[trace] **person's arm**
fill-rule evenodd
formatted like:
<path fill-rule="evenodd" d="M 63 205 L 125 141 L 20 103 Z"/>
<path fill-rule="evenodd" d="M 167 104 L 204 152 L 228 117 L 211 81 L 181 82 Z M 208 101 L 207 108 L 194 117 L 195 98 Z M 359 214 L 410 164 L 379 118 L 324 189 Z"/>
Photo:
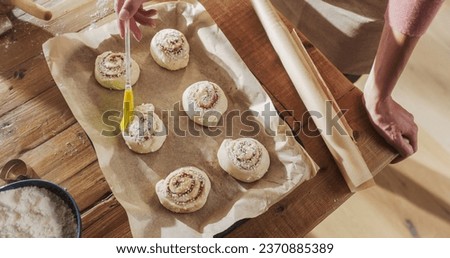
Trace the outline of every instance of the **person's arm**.
<path fill-rule="evenodd" d="M 136 40 L 140 41 L 142 38 L 142 34 L 137 24 L 138 23 L 143 24 L 141 25 L 155 26 L 155 20 L 151 18 L 157 14 L 156 9 L 144 10 L 143 7 L 143 3 L 149 0 L 115 0 L 115 10 L 119 18 L 117 19 L 121 37 L 124 37 L 125 25 L 125 20 L 130 20 L 130 29 L 132 33 Z"/>
<path fill-rule="evenodd" d="M 398 162 L 411 155 L 417 151 L 417 126 L 412 115 L 396 102 L 392 99 L 391 94 L 413 51 L 420 37 L 425 32 L 443 1 L 444 0 L 390 0 L 385 15 L 386 22 L 382 34 L 380 42 L 373 66 L 364 90 L 364 102 L 373 126 L 384 139 L 398 151 L 400 155 L 394 162 Z"/>

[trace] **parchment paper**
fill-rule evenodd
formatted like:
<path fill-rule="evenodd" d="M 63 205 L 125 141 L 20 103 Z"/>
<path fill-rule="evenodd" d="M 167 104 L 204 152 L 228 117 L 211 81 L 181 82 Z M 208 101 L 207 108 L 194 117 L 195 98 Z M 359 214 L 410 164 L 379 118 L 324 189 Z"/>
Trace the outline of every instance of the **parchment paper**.
<path fill-rule="evenodd" d="M 118 33 L 115 22 L 90 31 L 61 35 L 47 41 L 43 46 L 45 56 L 54 79 L 77 120 L 91 139 L 97 154 L 100 166 L 116 198 L 126 210 L 134 237 L 210 237 L 225 230 L 238 220 L 258 216 L 304 181 L 315 175 L 317 167 L 301 146 L 289 133 L 289 128 L 276 114 L 264 120 L 262 114 L 264 110 L 274 113 L 275 109 L 268 96 L 200 3 L 168 2 L 151 6 L 158 9 L 160 20 L 156 28 L 141 27 L 144 37 L 140 43 L 132 41 L 132 57 L 141 67 L 141 77 L 133 88 L 136 104 L 151 103 L 155 105 L 157 114 L 161 117 L 168 130 L 167 140 L 158 152 L 144 155 L 136 154 L 128 149 L 121 136 L 105 136 L 105 130 L 111 133 L 112 118 L 104 123 L 101 115 L 112 110 L 121 111 L 124 92 L 108 90 L 99 86 L 94 77 L 94 63 L 96 56 L 107 50 L 123 52 L 124 44 Z M 159 202 L 154 189 L 156 183 L 174 170 L 184 166 L 195 166 L 205 171 L 211 180 L 212 188 L 206 204 L 201 210 L 190 214 L 175 214 L 165 209 Z M 249 132 L 267 147 L 271 157 L 271 165 L 266 175 L 256 183 L 239 183 L 218 166 L 217 151 L 223 139 L 247 136 Z M 191 84 L 201 80 L 210 80 L 221 86 L 227 95 L 229 102 L 229 108 L 218 128 L 209 130 L 193 123 L 180 108 L 181 93 Z M 185 34 L 191 47 L 190 63 L 186 69 L 173 72 L 159 67 L 150 56 L 149 45 L 154 34 L 164 28 L 176 28 Z M 255 119 L 247 118 L 254 123 L 250 127 L 248 122 L 239 122 L 239 116 L 229 116 L 233 113 L 249 111 L 259 112 Z M 271 134 L 269 129 L 274 130 L 277 134 Z M 184 131 L 186 136 L 179 136 Z M 114 119 L 120 121 L 120 116 Z M 258 126 L 261 130 L 254 130 Z"/>
<path fill-rule="evenodd" d="M 340 118 L 337 122 L 341 128 L 345 128 L 347 132 L 343 134 L 338 132 L 326 133 L 328 119 L 336 116 L 340 109 L 312 62 L 300 40 L 296 34 L 292 37 L 269 0 L 251 0 L 252 4 L 269 38 L 302 100 L 308 110 L 313 110 L 322 114 L 330 113 L 328 118 L 326 115 L 320 117 L 316 116 L 312 116 L 314 122 L 321 132 L 321 135 L 334 158 L 347 184 L 352 192 L 358 191 L 374 185 L 373 177 L 365 161 L 356 144 L 350 135 L 351 130 L 344 118 Z M 326 112 L 326 102 L 329 101 L 333 104 L 331 112 Z"/>

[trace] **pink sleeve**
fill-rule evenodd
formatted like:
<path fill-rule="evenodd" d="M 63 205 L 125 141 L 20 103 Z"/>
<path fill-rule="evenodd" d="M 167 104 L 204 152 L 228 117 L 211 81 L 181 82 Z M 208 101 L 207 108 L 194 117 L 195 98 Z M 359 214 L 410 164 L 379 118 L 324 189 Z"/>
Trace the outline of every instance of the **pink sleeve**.
<path fill-rule="evenodd" d="M 444 1 L 445 0 L 389 0 L 388 6 L 384 17 L 391 27 L 397 31 L 410 36 L 420 36 L 424 34 L 438 10 Z"/>

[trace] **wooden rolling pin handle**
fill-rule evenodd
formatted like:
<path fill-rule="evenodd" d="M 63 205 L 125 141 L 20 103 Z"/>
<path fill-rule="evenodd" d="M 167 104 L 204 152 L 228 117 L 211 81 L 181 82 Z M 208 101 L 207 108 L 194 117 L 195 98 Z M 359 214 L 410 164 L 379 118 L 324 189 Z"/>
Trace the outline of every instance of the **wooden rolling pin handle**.
<path fill-rule="evenodd" d="M 24 11 L 32 15 L 37 18 L 48 21 L 52 18 L 52 12 L 46 8 L 43 7 L 37 4 L 30 0 L 11 0 L 11 4 L 12 4 L 18 7 Z"/>

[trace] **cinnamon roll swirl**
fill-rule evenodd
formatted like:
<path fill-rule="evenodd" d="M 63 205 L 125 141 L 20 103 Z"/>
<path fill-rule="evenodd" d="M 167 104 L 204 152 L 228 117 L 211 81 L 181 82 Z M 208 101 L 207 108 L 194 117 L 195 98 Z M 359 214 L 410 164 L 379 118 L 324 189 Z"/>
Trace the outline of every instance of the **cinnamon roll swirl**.
<path fill-rule="evenodd" d="M 143 104 L 136 107 L 134 112 L 135 114 L 133 121 L 129 125 L 127 130 L 122 133 L 125 142 L 129 148 L 135 152 L 142 154 L 158 151 L 162 146 L 167 136 L 166 129 L 162 121 L 159 117 L 154 111 L 154 106 L 151 104 Z"/>
<path fill-rule="evenodd" d="M 156 186 L 156 193 L 162 205 L 169 210 L 176 213 L 190 213 L 198 210 L 202 208 L 206 202 L 211 188 L 211 183 L 206 173 L 195 167 L 189 166 L 191 167 L 183 167 L 176 170 L 169 174 L 165 179 L 158 182 Z"/>
<path fill-rule="evenodd" d="M 153 58 L 158 65 L 169 70 L 177 70 L 185 68 L 188 64 L 189 60 L 189 55 L 190 47 L 188 42 L 186 38 L 183 33 L 177 30 L 173 29 L 164 29 L 155 34 L 155 35 L 152 39 L 150 45 L 150 51 Z"/>
<path fill-rule="evenodd" d="M 217 84 L 207 81 L 200 81 L 189 86 L 184 92 L 182 98 L 182 105 L 184 110 L 192 121 L 198 124 L 209 127 L 215 127 L 224 113 L 225 113 L 228 107 L 228 101 L 224 92 Z"/>
<path fill-rule="evenodd" d="M 270 165 L 270 158 L 267 149 L 257 140 L 250 138 L 242 138 L 235 140 L 225 139 L 222 143 L 217 153 L 219 164 L 222 169 L 235 178 L 244 182 L 253 182 L 263 177 L 268 170 Z"/>
<path fill-rule="evenodd" d="M 118 90 L 124 90 L 125 86 L 125 73 L 126 69 L 125 58 L 123 53 L 116 53 L 109 51 L 107 51 L 98 56 L 97 57 L 95 63 L 95 77 L 99 84 L 104 87 L 109 89 Z M 131 70 L 131 82 L 133 86 L 136 83 L 139 77 L 140 73 L 140 69 L 138 64 L 132 59 Z"/>

